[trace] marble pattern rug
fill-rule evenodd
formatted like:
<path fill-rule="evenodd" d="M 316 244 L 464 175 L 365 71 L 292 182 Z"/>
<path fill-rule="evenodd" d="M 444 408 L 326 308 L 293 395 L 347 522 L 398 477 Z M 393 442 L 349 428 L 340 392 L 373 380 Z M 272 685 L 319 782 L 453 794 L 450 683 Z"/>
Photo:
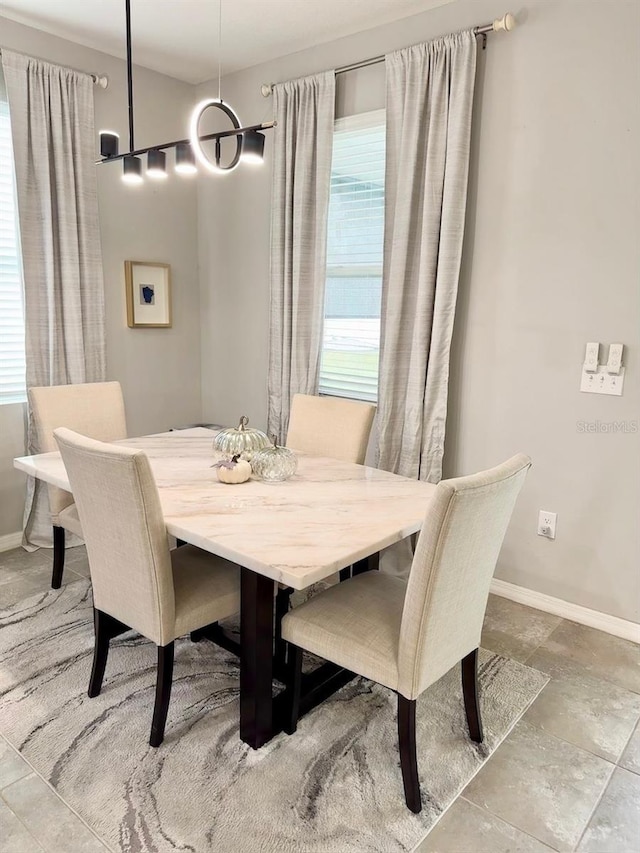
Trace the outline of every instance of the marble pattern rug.
<path fill-rule="evenodd" d="M 0 613 L 0 731 L 83 818 L 113 850 L 146 853 L 182 851 L 193 853 L 389 853 L 411 850 L 505 737 L 548 680 L 546 676 L 524 665 L 483 651 L 480 672 L 485 740 L 480 746 L 468 740 L 457 666 L 420 697 L 417 710 L 417 735 L 423 811 L 415 816 L 405 808 L 398 756 L 394 693 L 359 677 L 302 720 L 295 736 L 280 735 L 259 751 L 250 750 L 238 737 L 238 660 L 209 642 L 177 641 L 173 688 L 165 740 L 158 750 L 148 746 L 155 680 L 155 646 L 132 633 L 113 641 L 101 695 L 91 700 L 86 696 L 93 644 L 91 597 L 89 582 L 80 581 L 29 598 Z"/>

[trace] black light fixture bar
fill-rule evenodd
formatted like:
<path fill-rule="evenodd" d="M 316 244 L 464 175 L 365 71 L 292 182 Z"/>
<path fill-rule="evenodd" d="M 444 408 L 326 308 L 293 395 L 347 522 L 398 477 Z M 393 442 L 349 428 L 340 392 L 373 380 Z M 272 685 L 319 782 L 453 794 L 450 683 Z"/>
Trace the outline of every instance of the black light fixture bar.
<path fill-rule="evenodd" d="M 140 156 L 155 150 L 163 150 L 174 148 L 180 144 L 190 144 L 190 139 L 183 139 L 131 151 L 103 158 L 95 161 L 95 165 L 117 161 L 129 156 Z M 198 137 L 202 141 L 206 141 L 233 136 L 238 136 L 248 132 L 265 130 L 275 127 L 277 123 L 272 121 L 251 126 L 236 128 L 220 132 L 205 135 Z"/>
<path fill-rule="evenodd" d="M 123 181 L 131 183 L 142 181 L 140 156 L 147 154 L 147 175 L 155 177 L 165 177 L 166 171 L 164 150 L 181 147 L 177 154 L 177 165 L 185 165 L 189 160 L 195 167 L 195 157 L 198 156 L 209 167 L 213 166 L 206 156 L 202 154 L 199 143 L 203 141 L 216 140 L 216 165 L 213 171 L 228 171 L 234 168 L 240 158 L 245 133 L 253 135 L 246 138 L 252 142 L 247 146 L 256 152 L 258 148 L 251 136 L 259 136 L 256 132 L 275 127 L 276 121 L 244 127 L 239 127 L 240 122 L 233 110 L 223 102 L 219 93 L 217 101 L 204 102 L 197 109 L 201 109 L 195 120 L 195 132 L 192 128 L 191 138 L 183 139 L 136 149 L 134 139 L 133 73 L 132 60 L 131 16 L 131 0 L 125 0 L 127 81 L 129 140 L 129 151 L 118 154 L 118 135 L 112 132 L 105 131 L 100 134 L 100 148 L 101 158 L 94 164 L 123 160 Z M 203 110 L 210 106 L 220 107 L 231 118 L 235 126 L 230 130 L 199 136 L 197 128 L 197 122 L 201 116 Z M 236 156 L 228 166 L 220 166 L 220 139 L 235 135 L 237 142 Z M 220 89 L 220 46 L 219 48 L 218 84 Z M 184 154 L 188 150 L 190 154 Z"/>

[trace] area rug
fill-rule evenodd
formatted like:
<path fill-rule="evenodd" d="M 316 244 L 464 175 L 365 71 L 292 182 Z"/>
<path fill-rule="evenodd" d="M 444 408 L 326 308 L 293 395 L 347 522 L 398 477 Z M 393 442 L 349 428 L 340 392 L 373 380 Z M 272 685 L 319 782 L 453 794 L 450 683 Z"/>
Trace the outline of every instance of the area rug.
<path fill-rule="evenodd" d="M 302 720 L 294 737 L 281 735 L 256 752 L 238 739 L 238 661 L 211 643 L 180 640 L 176 645 L 174 684 L 164 744 L 157 750 L 148 746 L 155 677 L 155 647 L 130 633 L 112 643 L 102 695 L 92 700 L 86 695 L 93 645 L 90 585 L 84 580 L 25 600 L 0 613 L 0 731 L 113 850 L 146 853 L 187 850 L 196 853 L 391 853 L 411 850 L 497 747 L 546 683 L 546 676 L 522 664 L 482 651 L 480 675 L 485 741 L 480 745 L 470 742 L 467 733 L 457 667 L 421 696 L 417 710 L 417 733 L 423 812 L 415 816 L 405 808 L 398 756 L 394 693 L 359 677 Z"/>

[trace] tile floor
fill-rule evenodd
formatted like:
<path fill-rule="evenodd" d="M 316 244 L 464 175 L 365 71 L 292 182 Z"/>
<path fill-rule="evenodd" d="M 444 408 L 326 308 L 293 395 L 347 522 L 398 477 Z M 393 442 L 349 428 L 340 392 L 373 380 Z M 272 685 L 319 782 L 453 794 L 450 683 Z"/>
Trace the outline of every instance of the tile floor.
<path fill-rule="evenodd" d="M 546 851 L 578 851 L 586 853 L 636 853 L 640 848 L 640 648 L 629 642 L 492 595 L 486 613 L 483 646 L 549 673 L 551 680 L 507 738 L 413 853 L 542 853 Z M 5 740 L 0 732 L 0 853 L 97 853 L 108 849 Z M 0 606 L 9 605 L 49 586 L 52 552 L 40 551 L 30 554 L 18 549 L 0 554 Z M 89 574 L 83 547 L 69 550 L 64 582 L 71 582 Z M 249 849 L 223 853 L 251 853 Z"/>

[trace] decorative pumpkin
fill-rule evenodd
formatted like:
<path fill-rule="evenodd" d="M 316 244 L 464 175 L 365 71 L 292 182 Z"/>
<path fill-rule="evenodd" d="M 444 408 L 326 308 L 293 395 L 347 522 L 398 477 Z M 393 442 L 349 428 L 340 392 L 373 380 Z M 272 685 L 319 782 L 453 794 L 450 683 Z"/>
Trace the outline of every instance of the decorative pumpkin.
<path fill-rule="evenodd" d="M 242 459 L 250 460 L 255 452 L 271 445 L 269 439 L 265 433 L 257 429 L 248 427 L 249 419 L 245 416 L 241 416 L 238 428 L 228 428 L 221 431 L 214 439 L 214 448 L 227 456 L 241 455 Z"/>
<path fill-rule="evenodd" d="M 248 461 L 240 459 L 239 455 L 234 455 L 231 460 L 219 462 L 212 466 L 217 469 L 217 475 L 220 482 L 230 484 L 237 484 L 245 482 L 249 479 L 252 473 L 251 465 Z"/>
<path fill-rule="evenodd" d="M 277 445 L 274 437 L 273 445 L 256 452 L 252 457 L 251 466 L 254 474 L 265 481 L 276 482 L 286 480 L 295 474 L 298 462 L 297 457 L 290 449 Z"/>

